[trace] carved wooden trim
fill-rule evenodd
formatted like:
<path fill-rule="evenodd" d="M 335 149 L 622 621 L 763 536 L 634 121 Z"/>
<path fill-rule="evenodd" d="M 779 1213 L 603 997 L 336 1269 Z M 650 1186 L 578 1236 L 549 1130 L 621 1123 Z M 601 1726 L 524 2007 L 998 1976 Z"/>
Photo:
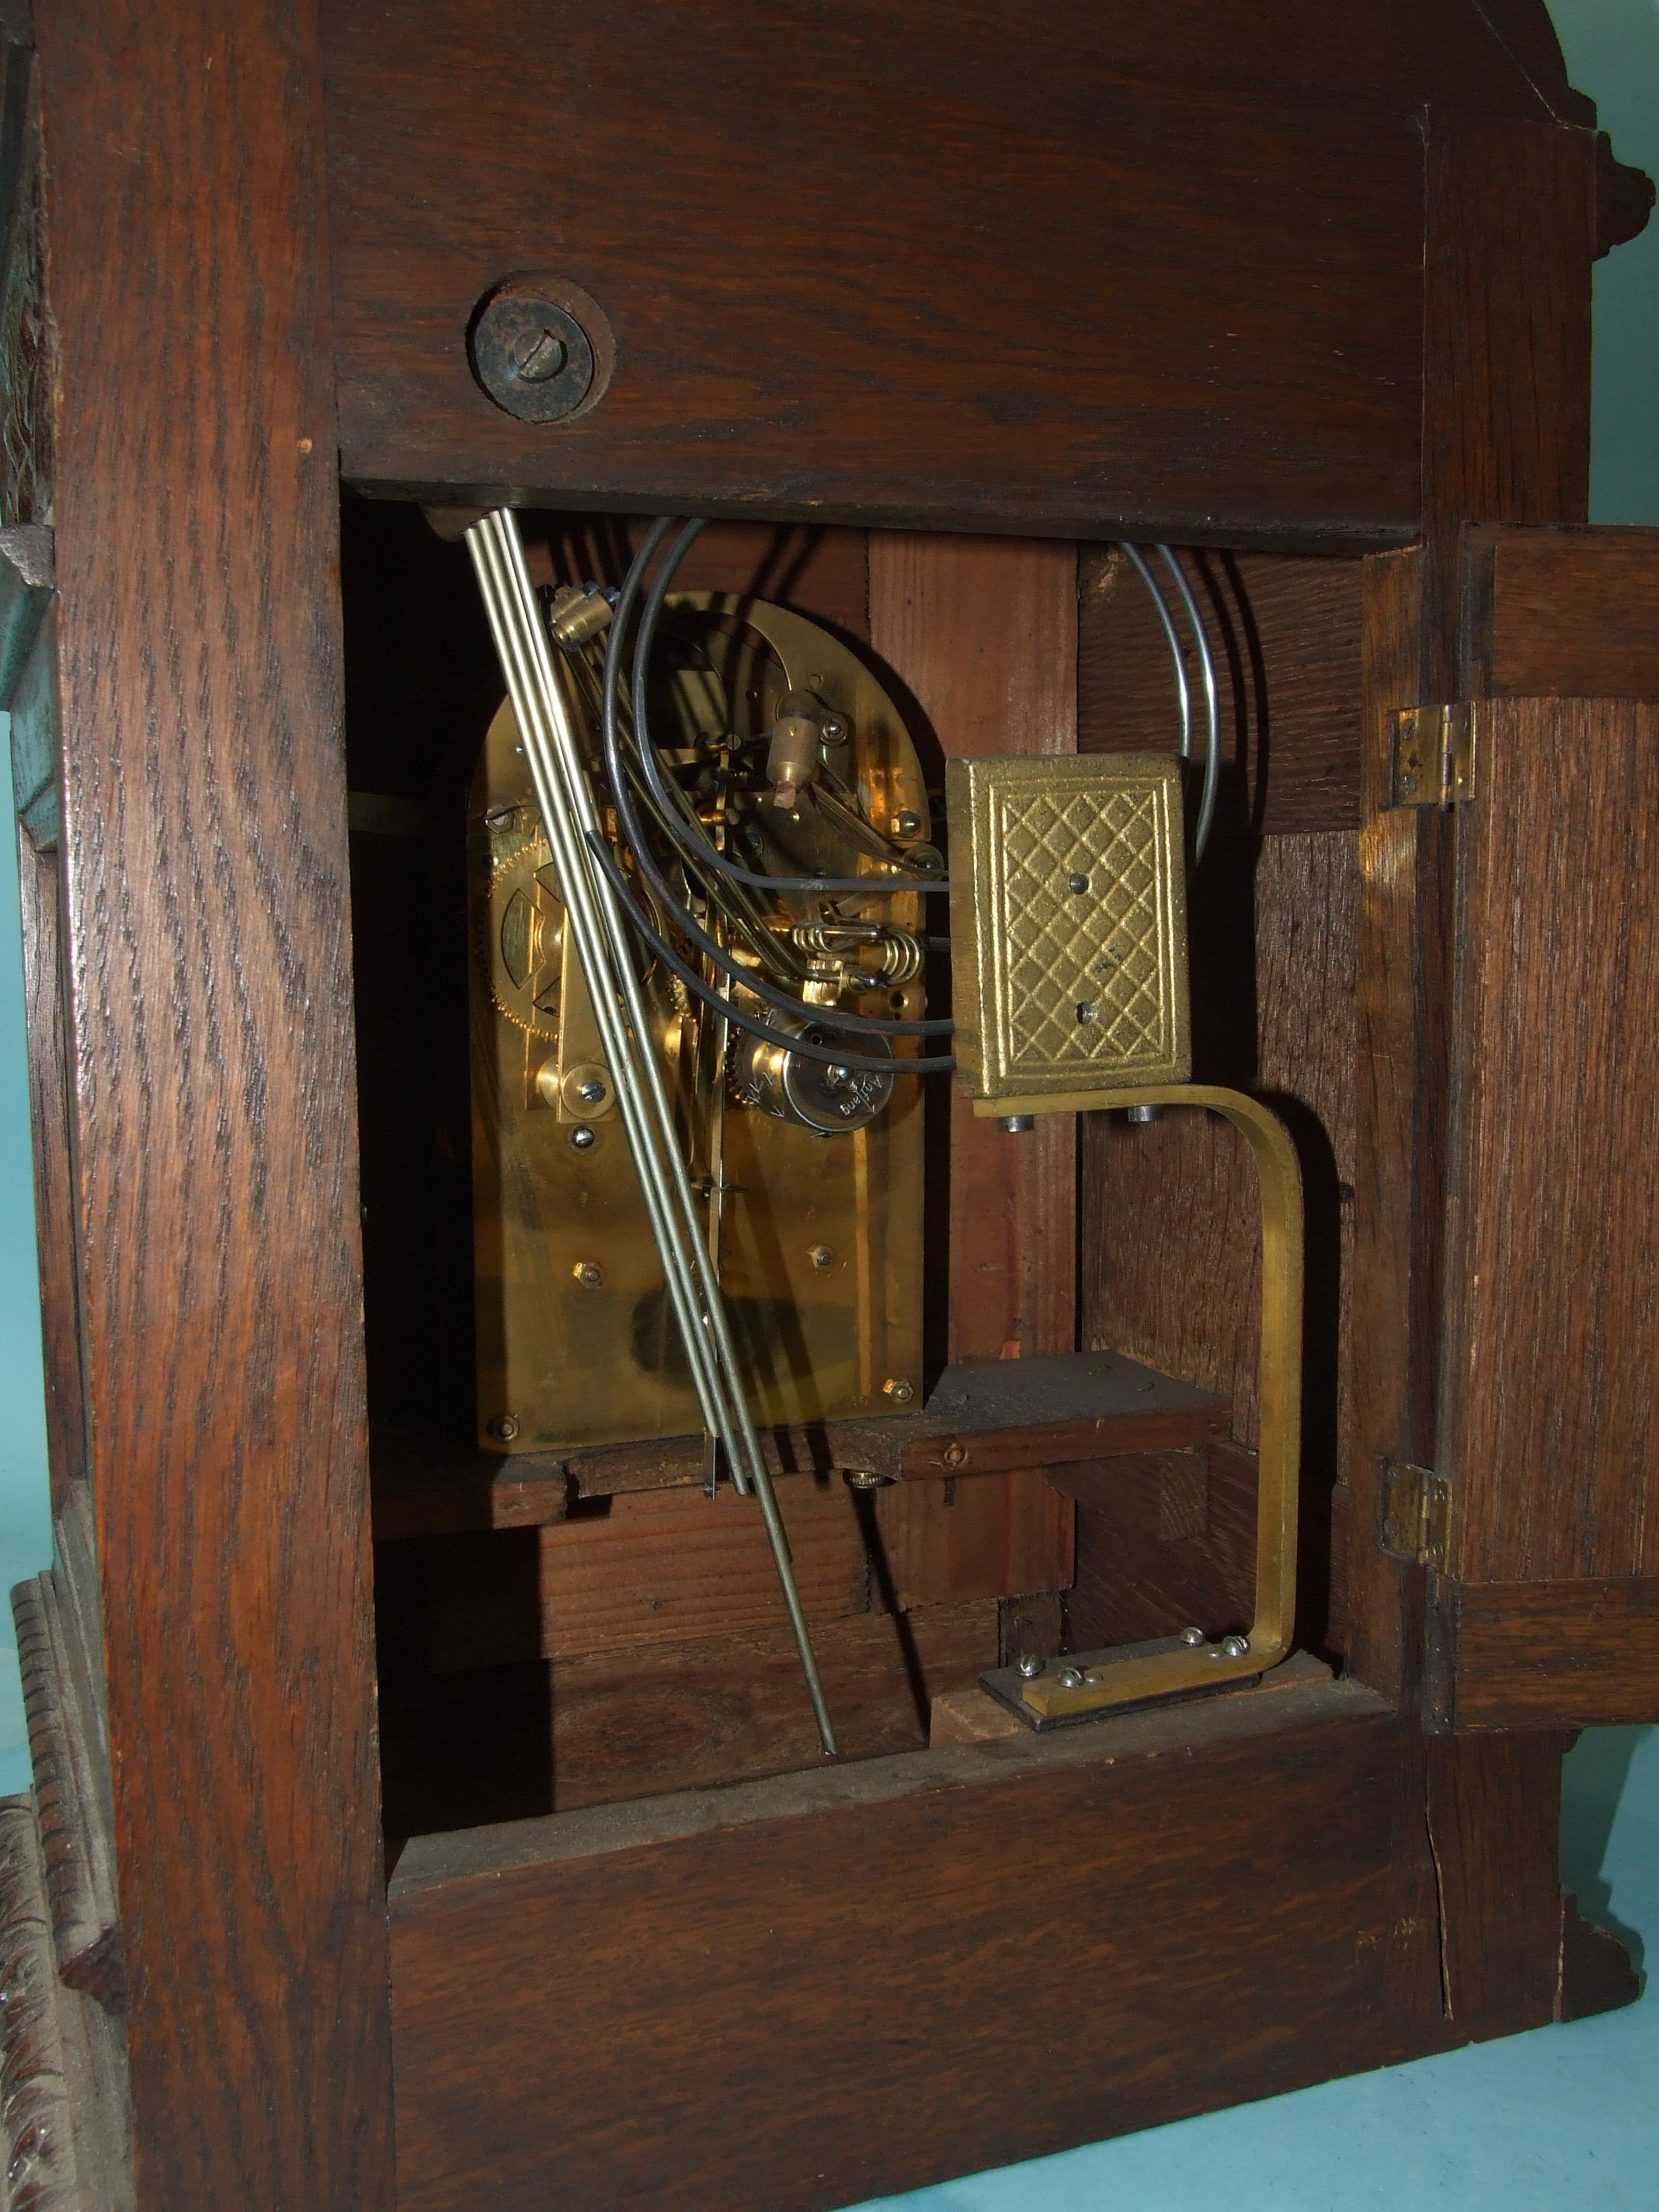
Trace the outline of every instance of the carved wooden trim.
<path fill-rule="evenodd" d="M 52 1934 L 32 1803 L 27 1796 L 0 1800 L 0 2122 L 5 2164 L 0 2174 L 0 2204 L 6 2212 L 86 2212 L 77 2181 L 73 2125 L 58 2008 Z"/>
<path fill-rule="evenodd" d="M 11 1594 L 33 1773 L 45 1883 L 58 1971 L 68 1986 L 86 1991 L 112 2013 L 125 2009 L 125 1978 L 108 1829 L 96 1778 L 97 1719 L 88 1707 L 88 1669 L 76 1649 L 53 1576 L 45 1575 L 18 1585 Z"/>

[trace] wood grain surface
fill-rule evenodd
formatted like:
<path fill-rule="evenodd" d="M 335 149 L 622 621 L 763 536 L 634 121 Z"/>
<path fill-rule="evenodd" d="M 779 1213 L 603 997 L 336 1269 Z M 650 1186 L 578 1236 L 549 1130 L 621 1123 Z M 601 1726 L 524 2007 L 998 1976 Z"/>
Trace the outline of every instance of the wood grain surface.
<path fill-rule="evenodd" d="M 756 1507 L 726 1487 L 711 1501 L 697 1488 L 625 1491 L 554 1523 L 487 1533 L 465 1533 L 428 1540 L 425 1604 L 429 1662 L 435 1671 L 500 1665 L 538 1656 L 560 1659 L 784 1626 L 777 1577 Z M 890 1483 L 873 1493 L 854 1490 L 839 1477 L 782 1476 L 775 1486 L 803 1605 L 811 1620 L 1063 1589 L 1073 1577 L 1072 1508 L 1035 1467 L 965 1477 Z"/>
<path fill-rule="evenodd" d="M 139 2205 L 378 2212 L 391 2203 L 386 1957 L 374 1741 L 337 603 L 335 441 L 320 190 L 316 10 L 304 0 L 254 0 L 235 9 L 58 0 L 36 9 L 56 315 L 64 361 L 56 417 L 64 888 L 88 1403 L 94 1449 L 118 1886 L 131 1993 L 128 2029 Z"/>
<path fill-rule="evenodd" d="M 1356 1346 L 1346 1447 L 1348 1663 L 1360 1678 L 1395 1697 L 1413 1698 L 1421 1661 L 1422 1573 L 1382 1550 L 1382 1469 L 1386 1460 L 1431 1465 L 1434 1457 L 1447 1008 L 1443 872 L 1451 833 L 1438 810 L 1392 807 L 1392 708 L 1433 695 L 1425 662 L 1428 554 L 1416 548 L 1365 562 L 1363 821 L 1359 839 L 1352 1325 Z"/>
<path fill-rule="evenodd" d="M 78 1648 L 73 1614 L 66 1612 L 55 1575 L 49 1572 L 16 1585 L 11 1595 L 36 1811 L 58 1971 L 67 1985 L 87 1991 L 118 2017 L 127 2010 L 127 1990 L 108 1811 L 108 1777 L 102 1757 L 99 1709 L 90 1679 L 89 1655 Z"/>
<path fill-rule="evenodd" d="M 823 1754 L 788 1629 L 763 1628 L 439 1675 L 392 1674 L 382 1680 L 381 1721 L 387 1830 L 394 1837 L 416 1836 L 820 1767 Z M 1000 1660 L 998 1607 L 993 1599 L 814 1621 L 813 1646 L 844 1758 L 861 1760 L 924 1747 L 934 1697 L 968 1686 Z"/>
<path fill-rule="evenodd" d="M 1256 1475 L 1253 1457 L 1236 1451 L 1212 1449 L 1121 1457 L 1055 1470 L 1054 1480 L 1078 1505 L 1076 1580 L 1064 1598 L 1067 1649 L 1085 1650 L 1175 1633 L 1192 1624 L 1212 1636 L 1249 1629 L 1254 1614 Z"/>
<path fill-rule="evenodd" d="M 1077 567 L 1073 546 L 877 531 L 870 538 L 871 642 L 908 688 L 927 726 L 922 761 L 930 781 L 942 781 L 942 760 L 957 756 L 1074 750 L 1077 725 Z M 952 1086 L 948 1104 L 948 1360 L 990 1359 L 1067 1352 L 1076 1344 L 1076 1133 L 1073 1116 L 1047 1116 L 1018 1138 L 977 1118 Z"/>
<path fill-rule="evenodd" d="M 982 1598 L 1000 1599 L 1064 1589 L 1073 1580 L 1075 1551 L 1073 1509 L 1038 1467 L 1000 1475 L 893 1484 L 875 1493 L 875 1517 L 882 1577 L 890 1590 L 890 1602 L 902 1607 Z"/>
<path fill-rule="evenodd" d="M 1553 2017 L 1561 1969 L 1562 1900 L 1559 1882 L 1561 1760 L 1571 1738 L 1565 1733 L 1534 1731 L 1425 1743 L 1427 1827 L 1434 1863 L 1445 2017 L 1455 2033 L 1471 2024 L 1485 2035 L 1504 2034 L 1543 2025 Z"/>
<path fill-rule="evenodd" d="M 1659 953 L 1654 842 L 1659 792 L 1659 709 L 1630 702 L 1485 702 L 1475 709 L 1478 794 L 1457 816 L 1459 880 L 1443 1415 L 1437 1468 L 1454 1489 L 1449 1572 L 1465 1583 L 1659 1575 L 1659 1444 L 1653 1409 L 1659 1243 L 1656 1222 L 1659 1103 L 1650 986 Z"/>
<path fill-rule="evenodd" d="M 1444 1224 L 1454 828 L 1435 810 L 1393 807 L 1390 712 L 1401 706 L 1451 698 L 1481 656 L 1464 638 L 1468 609 L 1460 544 L 1468 525 L 1581 525 L 1588 498 L 1589 321 L 1593 149 L 1578 131 L 1464 112 L 1430 112 L 1426 162 L 1422 548 L 1367 561 L 1364 602 L 1358 1106 L 1354 1209 L 1357 1364 L 1346 1470 L 1349 1662 L 1362 1679 L 1409 1701 L 1419 1680 L 1424 1620 L 1421 1571 L 1382 1553 L 1380 1470 L 1386 1459 L 1432 1465 L 1436 1455 Z"/>
<path fill-rule="evenodd" d="M 1350 1378 L 1351 1245 L 1355 1150 L 1356 988 L 1358 887 L 1354 836 L 1332 832 L 1268 836 L 1258 848 L 1225 840 L 1199 870 L 1193 899 L 1214 958 L 1194 953 L 1203 998 L 1195 1001 L 1195 1032 L 1204 1038 L 1195 1073 L 1261 1095 L 1289 1127 L 1302 1166 L 1307 1229 L 1303 1480 L 1304 1630 L 1320 1649 L 1335 1648 L 1331 1544 L 1346 1492 L 1338 1490 Z M 1260 1215 L 1255 1172 L 1243 1141 L 1214 1117 L 1185 1110 L 1139 1127 L 1108 1115 L 1086 1116 L 1084 1129 L 1083 1268 L 1086 1342 L 1111 1345 L 1150 1364 L 1232 1397 L 1234 1438 L 1254 1443 L 1260 1350 Z"/>
<path fill-rule="evenodd" d="M 1326 1683 L 1274 1697 L 1127 1718 L 1043 1739 L 1030 1735 L 411 1844 L 401 1862 L 393 1904 L 401 2204 L 411 2212 L 475 2204 L 479 2142 L 490 2145 L 491 2206 L 509 2212 L 567 2198 L 596 2212 L 647 2201 L 679 2212 L 797 2212 L 844 2204 L 1189 2112 L 1436 2047 L 1443 2039 L 1433 1876 L 1419 1771 L 1406 1740 L 1362 1691 Z"/>
<path fill-rule="evenodd" d="M 1427 543 L 1425 657 L 1430 699 L 1453 697 L 1460 661 L 1461 581 L 1456 541 L 1463 524 L 1578 525 L 1587 520 L 1589 422 L 1590 267 L 1594 241 L 1594 139 L 1581 131 L 1461 112 L 1430 112 L 1425 174 L 1422 516 Z"/>
<path fill-rule="evenodd" d="M 1425 1700 L 1437 1726 L 1459 1732 L 1649 1723 L 1659 1718 L 1659 1655 L 1655 1623 L 1659 1620 L 1659 1577 L 1647 1577 L 1460 1584 L 1439 1579 L 1431 1614 Z"/>
<path fill-rule="evenodd" d="M 1357 560 L 1268 554 L 1195 552 L 1188 548 L 1177 556 L 1203 618 L 1216 665 L 1224 769 L 1216 815 L 1218 832 L 1267 834 L 1356 828 L 1359 818 L 1361 568 Z M 1079 593 L 1079 748 L 1085 751 L 1174 750 L 1178 733 L 1178 699 L 1171 657 L 1152 597 L 1121 549 L 1084 548 Z M 1182 657 L 1194 702 L 1194 748 L 1200 759 L 1203 747 L 1201 670 L 1189 649 Z M 1181 626 L 1177 596 L 1166 572 L 1155 558 L 1150 563 Z"/>
<path fill-rule="evenodd" d="M 994 9 L 931 0 L 897 16 L 867 0 L 829 14 L 806 0 L 763 9 L 602 2 L 574 19 L 501 0 L 427 0 L 417 36 L 390 42 L 369 0 L 349 0 L 329 16 L 331 155 L 343 462 L 352 480 L 590 507 L 690 507 L 694 511 L 1105 536 L 1124 532 L 1205 538 L 1403 533 L 1418 517 L 1422 267 L 1420 90 L 1395 103 L 1362 80 L 1337 98 L 1272 89 L 1261 27 L 1235 8 L 1205 9 L 1156 63 L 1133 9 L 1062 0 L 1036 30 Z M 544 270 L 582 285 L 615 329 L 617 367 L 604 398 L 578 420 L 538 428 L 503 414 L 471 378 L 465 332 L 479 299 L 512 272 Z M 1486 46 L 1486 75 L 1516 106 L 1513 65 Z M 1200 25 L 1224 44 L 1184 77 L 1173 54 L 1204 52 Z M 1440 74 L 1421 46 L 1412 57 L 1419 84 Z M 653 118 L 650 158 L 640 157 L 640 117 Z"/>
<path fill-rule="evenodd" d="M 539 1531 L 540 1583 L 546 1656 L 556 1656 L 679 1638 L 722 1629 L 781 1626 L 784 1611 L 775 1570 L 756 1504 L 725 1486 L 712 1501 L 698 1492 L 641 1492 L 614 1498 L 604 1514 L 565 1522 Z M 805 1613 L 830 1617 L 868 1609 L 870 1583 L 855 1497 L 842 1482 L 799 1476 L 781 1480 L 775 1487 Z"/>
<path fill-rule="evenodd" d="M 564 1660 L 552 1666 L 553 1809 L 561 1810 L 816 1768 L 823 1758 L 793 1641 L 785 1629 Z M 981 1600 L 826 1621 L 815 1631 L 815 1649 L 844 1759 L 869 1759 L 921 1748 L 927 1741 L 933 1697 L 968 1686 L 998 1659 L 995 1601 Z"/>
<path fill-rule="evenodd" d="M 1463 671 L 1461 697 L 1577 696 L 1654 698 L 1659 692 L 1659 627 L 1653 619 L 1659 592 L 1659 530 L 1599 526 L 1577 530 L 1472 528 L 1462 546 Z"/>

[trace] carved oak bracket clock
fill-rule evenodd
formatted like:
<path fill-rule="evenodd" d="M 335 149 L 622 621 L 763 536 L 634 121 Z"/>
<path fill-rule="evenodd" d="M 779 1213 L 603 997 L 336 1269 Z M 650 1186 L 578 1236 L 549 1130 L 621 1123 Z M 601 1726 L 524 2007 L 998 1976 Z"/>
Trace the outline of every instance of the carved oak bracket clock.
<path fill-rule="evenodd" d="M 1651 1717 L 1659 1532 L 1650 1406 L 1656 1078 L 1642 1002 L 1654 957 L 1655 535 L 1585 526 L 1590 264 L 1650 209 L 1566 79 L 1540 0 L 1144 7 L 507 0 L 44 0 L 5 9 L 0 129 L 0 702 L 9 710 L 23 895 L 56 1560 L 16 1594 L 34 1786 L 0 1806 L 0 2052 L 11 2204 L 98 2212 L 816 2211 L 1624 2001 L 1630 1965 L 1559 1888 L 1559 1757 L 1580 1725 Z"/>

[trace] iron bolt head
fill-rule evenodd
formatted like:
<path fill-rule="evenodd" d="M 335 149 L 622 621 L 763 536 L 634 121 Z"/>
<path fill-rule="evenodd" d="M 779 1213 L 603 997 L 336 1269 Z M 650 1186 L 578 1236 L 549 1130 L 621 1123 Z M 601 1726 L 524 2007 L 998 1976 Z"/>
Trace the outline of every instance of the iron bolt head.
<path fill-rule="evenodd" d="M 516 419 L 531 423 L 550 423 L 569 417 L 604 390 L 610 349 L 605 319 L 595 305 L 560 278 L 514 278 L 497 288 L 477 308 L 468 336 L 471 362 L 477 384 L 494 403 Z"/>
<path fill-rule="evenodd" d="M 888 1377 L 883 1384 L 884 1392 L 894 1404 L 902 1405 L 909 1403 L 915 1395 L 913 1385 L 908 1380 L 902 1377 Z"/>
<path fill-rule="evenodd" d="M 835 1265 L 836 1256 L 833 1248 L 827 1244 L 820 1243 L 811 1248 L 809 1254 L 811 1263 L 815 1269 L 820 1271 L 828 1270 Z"/>
<path fill-rule="evenodd" d="M 502 1413 L 492 1418 L 488 1424 L 488 1431 L 490 1436 L 499 1441 L 507 1443 L 515 1439 L 520 1432 L 520 1424 L 515 1417 L 509 1413 Z"/>
<path fill-rule="evenodd" d="M 598 1143 L 598 1133 L 591 1127 L 580 1126 L 572 1130 L 569 1139 L 570 1146 L 580 1152 L 591 1149 Z"/>
<path fill-rule="evenodd" d="M 606 1086 L 603 1079 L 597 1078 L 587 1078 L 578 1085 L 578 1096 L 581 1102 L 591 1105 L 601 1103 L 606 1096 Z"/>
<path fill-rule="evenodd" d="M 888 1479 L 874 1470 L 864 1469 L 849 1469 L 844 1471 L 843 1479 L 848 1487 L 857 1491 L 869 1491 L 883 1486 Z"/>
<path fill-rule="evenodd" d="M 1225 1638 L 1221 1645 L 1221 1650 L 1227 1657 L 1235 1659 L 1243 1657 L 1248 1655 L 1250 1649 L 1249 1640 L 1245 1636 L 1235 1633 Z"/>
<path fill-rule="evenodd" d="M 592 1261 L 583 1261 L 576 1263 L 573 1269 L 574 1279 L 583 1287 L 597 1287 L 604 1282 L 604 1272 L 601 1264 Z"/>
<path fill-rule="evenodd" d="M 1068 1691 L 1079 1689 L 1084 1686 L 1085 1678 L 1083 1672 L 1074 1665 L 1066 1665 L 1058 1670 L 1055 1679 L 1059 1687 Z"/>
<path fill-rule="evenodd" d="M 1012 1115 L 998 1117 L 998 1127 L 1002 1133 L 1011 1134 L 1028 1133 L 1035 1126 L 1035 1116 L 1028 1115 Z"/>
<path fill-rule="evenodd" d="M 1024 1680 L 1033 1680 L 1042 1673 L 1044 1662 L 1034 1655 L 1024 1654 L 1018 1657 L 1015 1663 L 1018 1673 Z"/>
<path fill-rule="evenodd" d="M 1179 1641 L 1184 1645 L 1193 1647 L 1202 1646 L 1207 1640 L 1204 1632 L 1195 1626 L 1188 1626 L 1179 1631 Z"/>
<path fill-rule="evenodd" d="M 892 818 L 892 830 L 894 834 L 902 837 L 915 836 L 921 828 L 921 817 L 914 811 L 906 810 L 901 811 Z"/>
<path fill-rule="evenodd" d="M 1074 872 L 1068 877 L 1068 888 L 1073 894 L 1080 895 L 1086 893 L 1090 887 L 1090 879 L 1087 874 L 1080 872 Z"/>
<path fill-rule="evenodd" d="M 942 1456 L 944 1465 L 954 1468 L 961 1468 L 966 1462 L 968 1454 L 966 1448 L 960 1442 L 954 1442 L 945 1449 Z"/>

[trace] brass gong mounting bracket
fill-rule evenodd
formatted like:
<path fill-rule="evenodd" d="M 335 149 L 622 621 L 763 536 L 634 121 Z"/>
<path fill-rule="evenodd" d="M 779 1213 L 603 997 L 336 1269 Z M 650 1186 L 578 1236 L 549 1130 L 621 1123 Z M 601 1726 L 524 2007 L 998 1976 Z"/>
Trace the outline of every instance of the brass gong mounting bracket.
<path fill-rule="evenodd" d="M 1228 1088 L 1191 1084 L 1180 766 L 1164 755 L 961 759 L 947 769 L 958 1079 L 979 1115 L 1018 1133 L 1045 1114 L 1126 1110 L 1142 1121 L 1177 1108 L 1218 1114 L 1244 1135 L 1255 1165 L 1261 1197 L 1262 1286 L 1256 1565 L 1253 1620 L 1247 1632 L 1211 1638 L 1194 1626 L 1152 1641 L 992 1671 L 983 1685 L 1036 1729 L 1084 1719 L 1147 1700 L 1199 1693 L 1254 1680 L 1290 1655 L 1294 1620 L 1300 1430 L 1304 1222 L 1299 1165 L 1285 1127 L 1259 1100 Z"/>

